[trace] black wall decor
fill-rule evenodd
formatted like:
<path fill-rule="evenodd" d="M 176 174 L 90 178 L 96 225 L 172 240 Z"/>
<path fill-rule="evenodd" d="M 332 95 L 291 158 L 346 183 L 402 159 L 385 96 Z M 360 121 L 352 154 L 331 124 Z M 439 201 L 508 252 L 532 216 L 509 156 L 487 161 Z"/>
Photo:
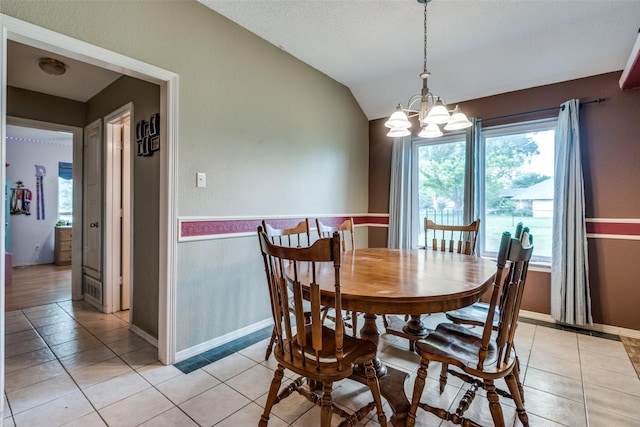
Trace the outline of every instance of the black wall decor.
<path fill-rule="evenodd" d="M 151 156 L 156 151 L 160 150 L 160 140 L 159 136 L 160 130 L 160 121 L 159 112 L 150 117 L 149 121 L 142 120 L 136 123 L 136 132 L 137 154 L 139 156 Z"/>

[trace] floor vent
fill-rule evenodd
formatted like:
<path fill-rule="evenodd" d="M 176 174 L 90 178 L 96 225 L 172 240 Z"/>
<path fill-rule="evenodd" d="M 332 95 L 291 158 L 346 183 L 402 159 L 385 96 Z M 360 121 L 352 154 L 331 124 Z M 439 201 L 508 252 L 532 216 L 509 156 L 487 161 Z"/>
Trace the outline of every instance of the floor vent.
<path fill-rule="evenodd" d="M 91 299 L 101 306 L 103 303 L 103 295 L 102 282 L 99 281 L 89 276 L 84 275 L 83 284 L 83 292 L 85 296 Z"/>

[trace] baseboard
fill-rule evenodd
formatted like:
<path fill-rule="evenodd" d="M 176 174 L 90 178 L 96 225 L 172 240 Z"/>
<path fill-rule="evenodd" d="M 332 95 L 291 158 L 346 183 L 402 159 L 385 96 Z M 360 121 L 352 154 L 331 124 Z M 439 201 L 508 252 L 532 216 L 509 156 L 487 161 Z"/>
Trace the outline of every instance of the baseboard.
<path fill-rule="evenodd" d="M 572 326 L 587 330 L 634 338 L 640 339 L 640 331 L 608 325 L 596 324 L 591 325 L 569 325 Z M 559 322 L 552 318 L 551 315 L 540 313 L 524 310 L 520 310 L 520 317 L 531 319 L 554 324 L 564 324 Z"/>
<path fill-rule="evenodd" d="M 146 341 L 157 348 L 158 346 L 158 339 L 152 336 L 146 332 L 136 326 L 130 323 L 129 330 L 139 336 Z"/>
<path fill-rule="evenodd" d="M 240 338 L 267 327 L 273 325 L 273 318 L 269 318 L 245 327 L 221 336 L 200 344 L 178 352 L 176 354 L 175 363 L 179 362 L 225 344 L 234 340 Z"/>

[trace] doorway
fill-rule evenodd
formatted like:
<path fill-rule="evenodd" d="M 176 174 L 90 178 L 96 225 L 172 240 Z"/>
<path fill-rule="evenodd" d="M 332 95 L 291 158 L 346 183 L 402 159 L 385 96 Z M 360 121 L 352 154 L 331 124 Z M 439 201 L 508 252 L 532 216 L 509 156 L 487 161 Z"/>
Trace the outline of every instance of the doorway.
<path fill-rule="evenodd" d="M 129 103 L 105 117 L 107 152 L 105 166 L 106 175 L 105 184 L 106 200 L 104 212 L 105 216 L 105 251 L 108 255 L 105 259 L 105 288 L 112 294 L 106 298 L 109 307 L 113 308 L 113 312 L 131 309 L 131 205 L 132 194 L 131 185 L 131 119 L 133 112 L 133 104 Z"/>
<path fill-rule="evenodd" d="M 97 66 L 111 69 L 159 85 L 161 94 L 160 111 L 161 123 L 160 136 L 161 140 L 160 163 L 159 243 L 160 263 L 158 286 L 159 291 L 158 312 L 158 356 L 161 362 L 168 364 L 175 360 L 175 263 L 177 226 L 175 200 L 177 136 L 177 75 L 161 69 L 66 36 L 0 14 L 3 38 L 0 48 L 6 49 L 8 40 L 15 40 L 25 44 L 77 59 Z M 3 109 L 0 120 L 0 143 L 5 144 L 5 113 Z M 0 85 L 6 89 L 6 70 L 2 70 Z M 4 286 L 0 288 L 0 304 L 4 310 Z M 4 262 L 0 259 L 0 280 L 4 272 Z M 5 91 L 3 90 L 1 104 L 6 105 Z M 4 359 L 4 350 L 0 346 L 0 359 Z M 0 155 L 5 155 L 3 146 Z M 4 175 L 0 184 L 4 186 Z M 2 366 L 0 377 L 4 374 Z M 2 66 L 6 68 L 6 61 Z M 4 244 L 0 238 L 0 245 Z"/>
<path fill-rule="evenodd" d="M 80 240 L 72 233 L 74 214 L 79 216 L 78 188 L 71 183 L 78 182 L 82 168 L 81 150 L 82 130 L 76 127 L 7 116 L 7 135 L 5 144 L 7 156 L 6 185 L 7 202 L 5 228 L 6 264 L 7 274 L 5 278 L 11 285 L 6 290 L 8 294 L 6 305 L 7 309 L 23 308 L 71 298 L 78 299 L 82 294 L 79 265 L 73 265 L 73 259 L 79 260 Z M 38 288 L 33 279 L 39 276 L 48 279 L 47 289 Z M 59 228 L 66 237 L 62 245 L 55 239 Z M 63 222 L 65 227 L 57 227 Z"/>

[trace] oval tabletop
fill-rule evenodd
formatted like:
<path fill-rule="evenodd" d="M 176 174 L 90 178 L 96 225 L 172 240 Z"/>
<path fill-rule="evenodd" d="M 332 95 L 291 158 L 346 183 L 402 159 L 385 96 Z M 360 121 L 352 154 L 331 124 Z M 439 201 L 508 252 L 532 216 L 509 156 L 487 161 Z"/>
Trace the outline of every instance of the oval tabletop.
<path fill-rule="evenodd" d="M 422 314 L 440 312 L 461 308 L 476 302 L 492 283 L 493 276 L 496 271 L 496 261 L 454 253 L 423 250 L 403 250 L 380 248 L 369 248 L 344 252 L 342 258 L 341 277 L 342 309 L 360 312 L 382 314 Z M 329 306 L 333 305 L 334 283 L 333 263 L 323 263 L 316 272 L 316 278 L 321 287 L 322 303 Z M 311 279 L 310 271 L 301 265 L 298 272 L 300 280 L 304 283 L 309 283 Z"/>

